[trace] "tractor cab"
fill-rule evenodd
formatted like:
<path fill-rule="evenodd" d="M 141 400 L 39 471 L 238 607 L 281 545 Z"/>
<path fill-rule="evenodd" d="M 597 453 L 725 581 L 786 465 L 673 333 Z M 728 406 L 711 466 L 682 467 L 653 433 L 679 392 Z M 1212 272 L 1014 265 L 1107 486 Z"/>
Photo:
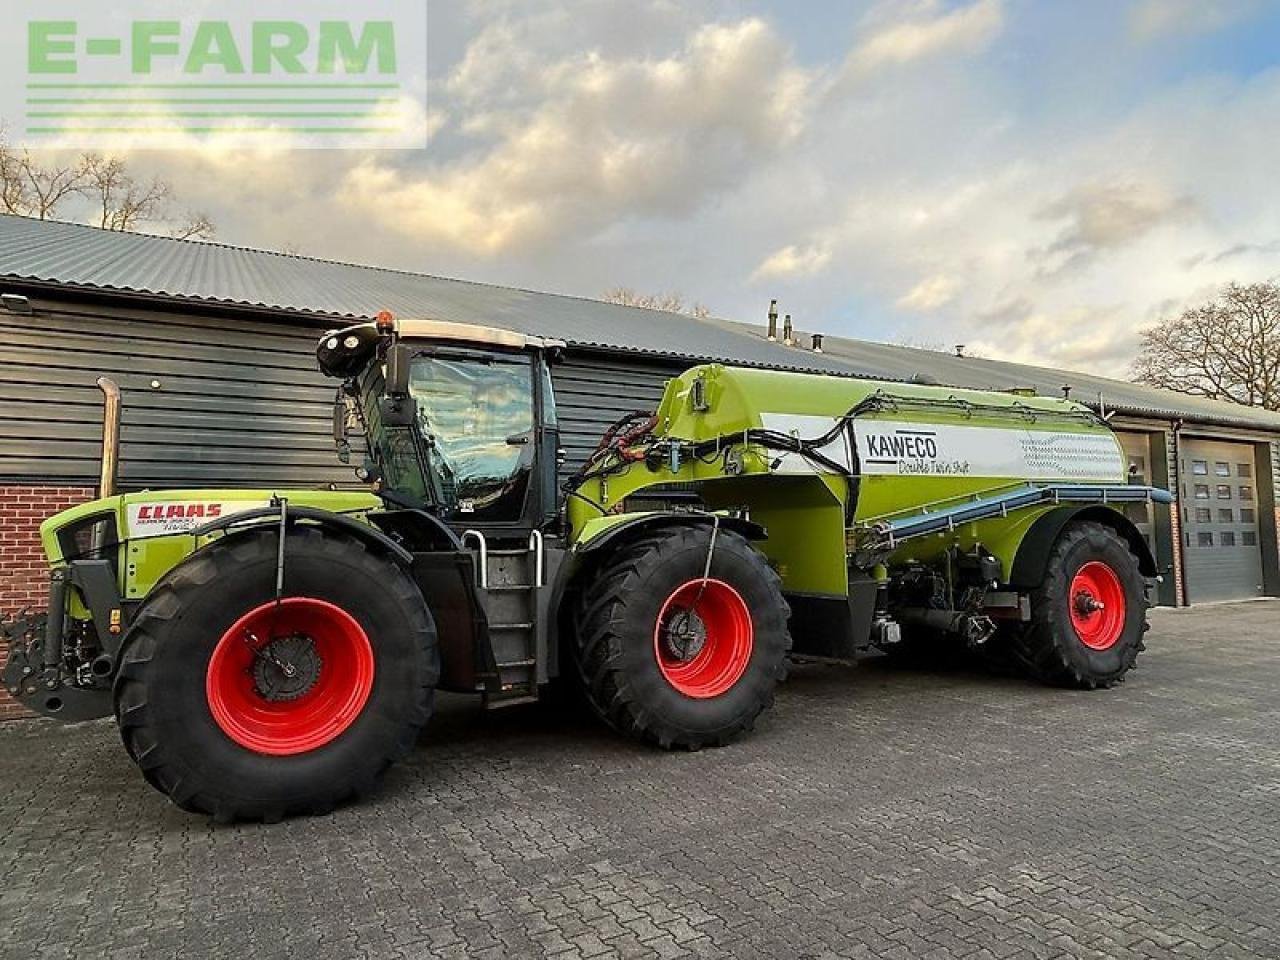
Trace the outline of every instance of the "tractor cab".
<path fill-rule="evenodd" d="M 365 450 L 356 474 L 392 505 L 429 512 L 458 532 L 475 531 L 493 540 L 520 538 L 553 525 L 557 515 L 556 467 L 562 458 L 549 367 L 553 355 L 563 344 L 490 328 L 426 320 L 399 321 L 383 313 L 375 324 L 362 324 L 330 333 L 320 343 L 317 353 L 322 372 L 344 380 L 335 400 L 334 437 L 341 457 L 350 461 L 353 441 L 358 434 Z"/>

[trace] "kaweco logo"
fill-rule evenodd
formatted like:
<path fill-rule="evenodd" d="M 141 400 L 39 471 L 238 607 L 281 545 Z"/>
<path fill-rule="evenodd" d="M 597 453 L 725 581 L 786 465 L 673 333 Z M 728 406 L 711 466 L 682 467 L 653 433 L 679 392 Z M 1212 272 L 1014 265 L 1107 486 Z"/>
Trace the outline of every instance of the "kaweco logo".
<path fill-rule="evenodd" d="M 0 68 L 11 72 L 3 86 L 3 113 L 10 135 L 36 144 L 92 147 L 100 144 L 167 147 L 189 145 L 191 141 L 295 147 L 425 147 L 426 0 L 363 0 L 358 4 L 328 0 L 222 0 L 218 4 L 140 0 L 113 3 L 18 0 L 0 40 Z"/>

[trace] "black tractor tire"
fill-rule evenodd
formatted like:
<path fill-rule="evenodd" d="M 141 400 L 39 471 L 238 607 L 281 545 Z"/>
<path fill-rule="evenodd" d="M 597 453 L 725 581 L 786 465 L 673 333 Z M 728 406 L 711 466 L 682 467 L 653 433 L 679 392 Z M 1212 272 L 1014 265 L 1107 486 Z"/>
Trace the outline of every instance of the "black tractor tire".
<path fill-rule="evenodd" d="M 724 745 L 752 728 L 758 717 L 772 705 L 776 688 L 785 678 L 791 639 L 788 628 L 790 611 L 782 593 L 780 577 L 746 539 L 732 531 L 717 530 L 707 589 L 701 589 L 713 530 L 707 525 L 686 525 L 659 529 L 621 547 L 597 568 L 581 589 L 570 656 L 577 683 L 595 713 L 618 732 L 665 749 L 695 749 Z M 686 664 L 669 659 L 670 649 L 665 644 L 674 619 L 701 611 L 712 619 L 701 623 L 705 649 L 713 656 L 730 635 L 741 640 L 742 632 L 715 629 L 725 609 L 732 609 L 749 619 L 747 652 L 739 644 L 726 672 L 707 672 L 708 682 L 697 688 L 695 678 L 677 682 L 668 671 Z M 687 666 L 702 662 L 693 653 Z"/>
<path fill-rule="evenodd" d="M 232 533 L 198 550 L 166 575 L 145 599 L 125 639 L 114 689 L 116 717 L 126 748 L 149 782 L 184 810 L 208 814 L 223 823 L 241 819 L 275 822 L 287 816 L 328 813 L 336 804 L 370 794 L 389 765 L 409 753 L 430 716 L 440 667 L 435 624 L 415 583 L 401 567 L 353 538 L 318 527 L 297 525 L 286 535 L 284 603 L 341 611 L 343 624 L 358 623 L 364 667 L 363 698 L 345 700 L 347 712 L 337 734 L 319 727 L 330 739 L 315 747 L 282 755 L 237 741 L 214 713 L 213 696 L 207 689 L 215 677 L 249 675 L 245 683 L 257 683 L 250 670 L 213 670 L 214 651 L 248 612 L 275 609 L 278 536 L 275 527 Z M 339 671 L 340 657 L 330 654 L 333 684 L 358 671 Z M 325 667 L 319 656 L 313 662 L 317 684 Z M 247 656 L 256 670 L 259 658 L 250 644 Z"/>
<path fill-rule="evenodd" d="M 1146 586 L 1138 560 L 1126 539 L 1112 528 L 1096 522 L 1070 524 L 1058 538 L 1048 557 L 1043 581 L 1031 594 L 1031 621 L 1008 634 L 1008 651 L 1018 666 L 1032 678 L 1053 685 L 1084 689 L 1109 688 L 1122 681 L 1145 646 L 1143 637 L 1148 628 Z M 1092 628 L 1073 617 L 1073 606 L 1095 600 L 1093 592 L 1079 587 L 1090 570 L 1099 571 L 1110 587 L 1110 612 L 1105 605 L 1087 616 L 1104 618 L 1113 614 L 1116 619 L 1110 632 L 1092 633 L 1104 624 Z"/>

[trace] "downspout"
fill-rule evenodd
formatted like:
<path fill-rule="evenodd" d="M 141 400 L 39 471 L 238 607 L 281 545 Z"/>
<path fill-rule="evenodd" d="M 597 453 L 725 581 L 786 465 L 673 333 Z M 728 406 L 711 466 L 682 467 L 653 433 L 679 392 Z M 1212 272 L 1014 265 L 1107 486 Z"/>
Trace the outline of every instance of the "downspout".
<path fill-rule="evenodd" d="M 1184 421 L 1179 419 L 1172 422 L 1173 454 L 1173 466 L 1172 483 L 1175 495 L 1174 509 L 1177 513 L 1178 544 L 1176 544 L 1179 570 L 1179 581 L 1182 587 L 1182 606 L 1190 606 L 1187 573 L 1187 537 L 1181 457 L 1181 432 L 1184 426 Z M 1177 598 L 1175 589 L 1175 603 Z"/>

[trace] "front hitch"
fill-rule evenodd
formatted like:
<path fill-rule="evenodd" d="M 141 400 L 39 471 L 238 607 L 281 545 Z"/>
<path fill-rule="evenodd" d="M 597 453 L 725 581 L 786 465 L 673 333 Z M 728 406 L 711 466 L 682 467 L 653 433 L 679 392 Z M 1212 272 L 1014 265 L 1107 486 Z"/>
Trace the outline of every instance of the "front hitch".
<path fill-rule="evenodd" d="M 0 619 L 0 638 L 8 647 L 8 657 L 2 680 L 9 694 L 29 709 L 67 723 L 72 723 L 109 716 L 112 712 L 112 702 L 109 688 L 77 686 L 76 678 L 67 676 L 60 665 L 46 666 L 44 662 L 50 638 L 50 617 L 44 613 L 33 614 L 24 610 L 15 616 Z M 58 649 L 62 638 L 58 637 Z"/>

